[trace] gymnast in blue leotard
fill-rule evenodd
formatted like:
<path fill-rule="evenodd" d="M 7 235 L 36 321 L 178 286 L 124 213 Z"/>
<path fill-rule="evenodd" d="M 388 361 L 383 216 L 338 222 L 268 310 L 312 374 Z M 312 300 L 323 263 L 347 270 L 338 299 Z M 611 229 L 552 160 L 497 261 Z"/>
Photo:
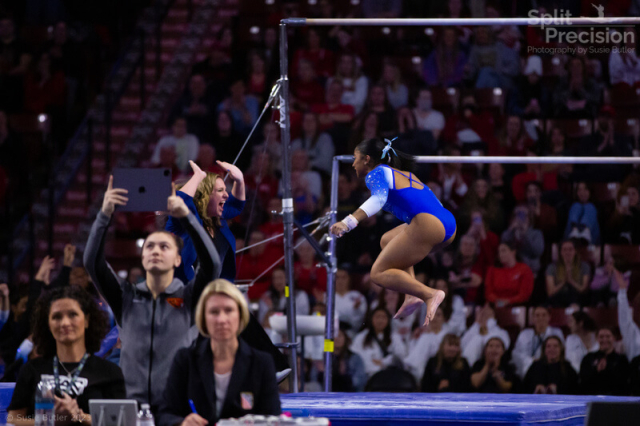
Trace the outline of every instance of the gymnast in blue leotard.
<path fill-rule="evenodd" d="M 365 182 L 371 193 L 371 197 L 355 212 L 331 227 L 331 233 L 340 237 L 357 226 L 360 221 L 375 214 L 381 210 L 388 211 L 405 223 L 384 234 L 381 240 L 382 251 L 371 268 L 371 280 L 379 285 L 405 294 L 405 300 L 395 317 L 409 315 L 424 303 L 428 304 L 425 325 L 429 323 L 445 296 L 444 292 L 430 288 L 415 279 L 413 266 L 427 256 L 430 252 L 444 247 L 454 240 L 456 232 L 456 222 L 452 213 L 445 209 L 430 189 L 416 178 L 409 170 L 413 169 L 414 161 L 413 157 L 395 150 L 391 141 L 374 138 L 363 141 L 355 149 L 353 166 L 358 176 L 366 175 Z"/>

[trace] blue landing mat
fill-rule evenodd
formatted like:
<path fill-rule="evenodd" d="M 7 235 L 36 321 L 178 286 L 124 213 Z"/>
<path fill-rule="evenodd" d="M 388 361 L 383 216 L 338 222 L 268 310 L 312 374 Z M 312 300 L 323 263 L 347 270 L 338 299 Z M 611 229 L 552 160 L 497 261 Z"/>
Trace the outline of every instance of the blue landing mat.
<path fill-rule="evenodd" d="M 332 426 L 369 425 L 383 426 L 391 425 L 468 426 L 495 424 L 503 426 L 508 425 L 580 426 L 584 425 L 587 401 L 628 402 L 632 401 L 640 403 L 640 398 L 591 396 L 537 395 L 457 394 L 436 394 L 414 393 L 407 394 L 373 393 L 303 393 L 281 395 L 282 409 L 289 412 L 294 416 L 305 416 L 328 417 L 331 421 Z"/>
<path fill-rule="evenodd" d="M 7 414 L 6 409 L 10 403 L 15 383 L 0 383 L 0 426 L 6 423 Z"/>

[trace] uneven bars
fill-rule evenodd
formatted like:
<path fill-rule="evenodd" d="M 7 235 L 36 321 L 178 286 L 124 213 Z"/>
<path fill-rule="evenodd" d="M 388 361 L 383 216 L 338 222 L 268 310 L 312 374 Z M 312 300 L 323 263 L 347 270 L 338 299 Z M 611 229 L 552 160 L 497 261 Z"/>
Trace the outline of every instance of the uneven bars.
<path fill-rule="evenodd" d="M 366 19 L 343 18 L 327 19 L 305 18 L 289 18 L 281 20 L 281 24 L 292 26 L 334 26 L 338 25 L 345 26 L 440 26 L 473 25 L 484 26 L 503 25 L 560 26 L 583 25 L 634 25 L 640 23 L 640 17 L 607 17 L 603 18 L 589 17 L 569 17 L 563 16 L 544 18 L 536 17 L 502 18 L 446 18 L 442 19 L 428 18 Z"/>
<path fill-rule="evenodd" d="M 535 157 L 523 156 L 525 157 L 496 156 L 492 157 L 488 156 L 414 156 L 417 163 L 446 163 L 485 164 L 495 163 L 508 164 L 640 164 L 640 157 Z M 342 155 L 334 157 L 341 162 L 350 162 L 354 160 L 354 156 L 350 155 Z"/>
<path fill-rule="evenodd" d="M 618 17 L 598 18 L 565 16 L 544 20 L 540 18 L 469 18 L 459 19 L 455 18 L 435 19 L 335 19 L 289 18 L 280 20 L 280 80 L 282 84 L 280 95 L 281 117 L 285 117 L 281 123 L 283 150 L 282 154 L 284 191 L 283 203 L 285 239 L 285 268 L 291 295 L 293 292 L 293 251 L 291 241 L 293 234 L 291 183 L 291 173 L 289 167 L 291 155 L 288 145 L 290 138 L 290 122 L 286 119 L 289 104 L 287 27 L 318 26 L 438 26 L 473 25 L 484 26 L 527 25 L 536 26 L 541 25 L 553 26 L 590 25 L 634 25 L 640 23 L 640 17 Z M 590 164 L 611 164 L 611 158 L 577 157 L 564 157 L 564 159 L 527 157 L 435 157 L 423 156 L 417 158 L 418 162 L 447 163 L 540 163 L 544 164 L 559 163 Z M 325 331 L 325 391 L 330 391 L 332 378 L 333 328 L 328 325 Z M 327 310 L 327 324 L 332 324 L 334 283 L 335 273 L 330 273 L 327 278 L 327 291 L 329 295 Z M 298 393 L 296 348 L 294 345 L 290 354 L 293 370 L 291 392 Z M 353 156 L 336 156 L 333 161 L 332 176 L 337 176 L 339 162 L 353 161 Z M 640 159 L 632 158 L 614 158 L 613 164 L 633 164 L 640 163 Z M 296 331 L 295 322 L 288 320 L 288 332 L 291 341 L 295 341 Z M 288 319 L 295 317 L 291 313 L 295 312 L 295 300 L 292 296 L 288 302 L 289 312 Z M 330 255 L 335 264 L 335 238 L 330 238 Z M 337 198 L 331 200 L 332 212 L 337 210 Z M 337 182 L 332 182 L 332 191 L 337 188 Z M 331 224 L 335 222 L 335 213 L 333 213 Z"/>

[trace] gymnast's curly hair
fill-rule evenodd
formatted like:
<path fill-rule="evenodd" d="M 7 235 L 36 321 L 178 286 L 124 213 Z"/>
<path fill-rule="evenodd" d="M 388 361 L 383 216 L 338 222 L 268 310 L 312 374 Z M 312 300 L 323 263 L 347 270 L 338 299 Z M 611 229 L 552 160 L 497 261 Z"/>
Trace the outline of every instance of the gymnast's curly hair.
<path fill-rule="evenodd" d="M 106 336 L 108 329 L 108 319 L 107 315 L 99 306 L 95 299 L 85 290 L 76 286 L 59 288 L 43 294 L 37 301 L 32 323 L 33 341 L 37 351 L 45 357 L 53 357 L 56 353 L 56 342 L 50 330 L 49 323 L 49 317 L 51 305 L 56 301 L 62 299 L 73 299 L 78 303 L 86 318 L 88 318 L 88 327 L 85 331 L 85 345 L 87 353 L 91 354 L 97 352 L 100 348 L 102 339 Z"/>
<path fill-rule="evenodd" d="M 199 215 L 203 222 L 204 228 L 209 231 L 213 231 L 221 225 L 220 218 L 212 218 L 207 214 L 207 210 L 210 199 L 210 195 L 213 191 L 215 187 L 216 181 L 218 178 L 222 178 L 219 174 L 213 173 L 207 173 L 207 175 L 199 184 L 193 199 L 195 205 Z"/>

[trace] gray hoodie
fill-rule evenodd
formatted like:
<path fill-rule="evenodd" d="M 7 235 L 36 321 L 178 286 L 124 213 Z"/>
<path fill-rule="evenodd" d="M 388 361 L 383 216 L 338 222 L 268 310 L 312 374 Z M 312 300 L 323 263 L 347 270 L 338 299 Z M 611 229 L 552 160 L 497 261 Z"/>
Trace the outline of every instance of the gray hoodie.
<path fill-rule="evenodd" d="M 154 300 L 145 282 L 134 285 L 119 277 L 104 259 L 104 244 L 110 217 L 99 211 L 91 230 L 84 254 L 84 264 L 98 290 L 109 304 L 121 329 L 120 334 L 122 345 L 120 365 L 124 375 L 128 398 L 136 399 L 139 403 L 150 403 L 154 411 L 159 406 L 173 359 L 178 350 L 191 344 L 197 335 L 197 329 L 193 326 L 195 306 L 205 286 L 220 275 L 221 262 L 213 243 L 191 212 L 187 217 L 178 220 L 193 240 L 200 263 L 194 279 L 187 284 L 175 278 L 163 293 Z"/>

